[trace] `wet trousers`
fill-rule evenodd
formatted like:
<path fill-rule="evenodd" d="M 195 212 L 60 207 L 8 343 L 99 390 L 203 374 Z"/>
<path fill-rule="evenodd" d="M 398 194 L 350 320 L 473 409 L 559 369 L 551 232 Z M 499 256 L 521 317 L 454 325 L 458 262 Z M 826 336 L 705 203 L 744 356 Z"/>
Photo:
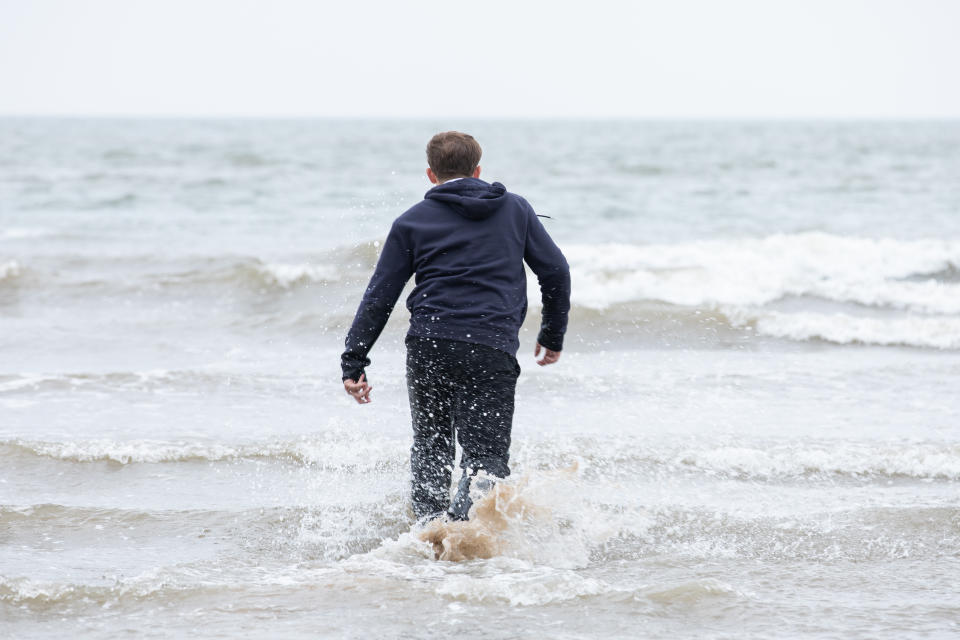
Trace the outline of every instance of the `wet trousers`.
<path fill-rule="evenodd" d="M 516 382 L 520 372 L 516 357 L 488 346 L 444 339 L 408 336 L 406 372 L 414 440 L 411 451 L 412 495 L 414 513 L 418 519 L 438 516 L 457 506 L 451 507 L 449 493 L 455 455 L 455 444 L 458 440 L 462 448 L 461 465 L 463 475 L 460 486 L 469 488 L 469 478 L 482 469 L 491 475 L 502 478 L 509 475 L 509 453 Z"/>

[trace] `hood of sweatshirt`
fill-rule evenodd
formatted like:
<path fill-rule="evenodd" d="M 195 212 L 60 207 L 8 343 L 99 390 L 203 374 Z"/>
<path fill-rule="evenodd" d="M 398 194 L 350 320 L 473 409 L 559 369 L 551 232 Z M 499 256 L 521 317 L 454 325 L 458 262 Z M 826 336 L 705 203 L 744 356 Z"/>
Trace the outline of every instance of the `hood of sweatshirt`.
<path fill-rule="evenodd" d="M 455 211 L 466 218 L 478 220 L 487 218 L 497 211 L 507 200 L 507 190 L 501 183 L 495 182 L 491 184 L 477 178 L 469 177 L 441 184 L 433 188 L 425 194 L 425 198 L 446 203 L 452 207 Z"/>

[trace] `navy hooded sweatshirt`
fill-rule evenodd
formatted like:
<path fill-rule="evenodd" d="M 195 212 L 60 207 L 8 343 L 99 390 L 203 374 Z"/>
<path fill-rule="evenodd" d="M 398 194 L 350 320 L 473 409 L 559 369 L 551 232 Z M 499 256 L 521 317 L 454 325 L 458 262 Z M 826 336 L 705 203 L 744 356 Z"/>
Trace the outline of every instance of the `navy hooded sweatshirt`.
<path fill-rule="evenodd" d="M 411 314 L 408 335 L 448 339 L 486 345 L 515 355 L 519 347 L 518 332 L 527 312 L 525 261 L 537 276 L 542 294 L 543 310 L 538 342 L 549 350 L 562 351 L 570 302 L 570 276 L 567 262 L 528 202 L 496 182 L 490 184 L 477 178 L 464 178 L 440 184 L 426 193 L 425 199 L 395 219 L 347 337 L 341 360 L 344 379 L 357 380 L 371 362 L 366 356 L 379 336 L 410 275 L 416 274 L 416 285 L 405 303 Z"/>

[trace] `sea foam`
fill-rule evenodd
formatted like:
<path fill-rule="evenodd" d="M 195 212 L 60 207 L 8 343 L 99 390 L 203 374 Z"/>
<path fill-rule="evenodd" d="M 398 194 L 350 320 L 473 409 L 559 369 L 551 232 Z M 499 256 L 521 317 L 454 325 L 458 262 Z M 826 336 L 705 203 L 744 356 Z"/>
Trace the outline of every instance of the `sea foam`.
<path fill-rule="evenodd" d="M 787 296 L 812 296 L 838 301 L 914 310 L 929 313 L 960 313 L 960 286 L 931 279 L 921 282 L 903 281 L 907 278 L 935 274 L 960 264 L 960 243 L 929 239 L 908 241 L 839 236 L 818 232 L 795 234 L 781 234 L 758 238 L 725 239 L 674 244 L 631 245 L 619 244 L 564 246 L 575 284 L 573 301 L 583 306 L 602 308 L 618 303 L 643 300 L 660 301 L 683 306 L 764 305 Z"/>
<path fill-rule="evenodd" d="M 286 289 L 296 285 L 308 283 L 320 283 L 340 280 L 340 275 L 334 265 L 302 263 L 302 264 L 267 263 L 258 265 L 257 271 L 266 282 Z"/>
<path fill-rule="evenodd" d="M 960 349 L 960 317 L 940 316 L 912 316 L 893 318 L 860 317 L 841 313 L 818 313 L 808 312 L 786 313 L 772 311 L 756 313 L 752 318 L 750 313 L 734 313 L 733 315 L 754 323 L 759 334 L 796 340 L 816 339 L 841 344 L 865 344 L 889 346 L 910 346 L 943 349 Z"/>
<path fill-rule="evenodd" d="M 960 349 L 960 284 L 952 276 L 960 262 L 960 243 L 933 239 L 899 240 L 840 236 L 817 232 L 750 238 L 721 239 L 664 245 L 573 245 L 564 248 L 571 264 L 574 308 L 604 311 L 612 307 L 642 303 L 666 304 L 700 313 L 722 314 L 733 328 L 753 328 L 761 335 L 799 341 L 820 340 L 842 344 L 898 345 L 946 349 Z M 775 304 L 793 298 L 795 312 L 776 308 Z M 540 299 L 535 280 L 528 285 L 531 300 Z M 823 313 L 823 305 L 841 306 L 842 312 Z"/>

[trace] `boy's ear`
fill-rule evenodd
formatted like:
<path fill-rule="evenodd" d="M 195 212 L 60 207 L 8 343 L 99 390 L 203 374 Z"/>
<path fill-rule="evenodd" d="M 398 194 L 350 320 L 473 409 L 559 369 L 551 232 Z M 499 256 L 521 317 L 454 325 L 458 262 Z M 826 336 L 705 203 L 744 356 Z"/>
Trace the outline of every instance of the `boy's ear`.
<path fill-rule="evenodd" d="M 432 184 L 439 184 L 439 181 L 432 169 L 428 167 L 426 170 L 426 174 L 428 178 Z"/>
<path fill-rule="evenodd" d="M 481 171 L 481 167 L 478 165 L 475 169 L 472 175 L 472 177 L 477 178 L 479 178 Z"/>

